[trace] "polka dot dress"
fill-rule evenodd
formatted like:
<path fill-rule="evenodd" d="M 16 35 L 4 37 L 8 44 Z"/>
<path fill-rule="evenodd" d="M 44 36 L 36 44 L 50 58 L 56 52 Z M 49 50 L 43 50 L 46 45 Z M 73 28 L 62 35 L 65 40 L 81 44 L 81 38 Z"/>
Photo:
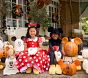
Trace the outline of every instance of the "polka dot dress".
<path fill-rule="evenodd" d="M 45 51 L 43 50 L 39 50 L 35 53 L 37 54 L 31 55 L 29 55 L 28 50 L 25 50 L 21 52 L 20 51 L 19 56 L 16 62 L 16 66 L 17 66 L 20 72 L 27 71 L 25 70 L 29 67 L 35 68 L 41 73 L 49 69 L 50 64 L 50 60 L 49 55 L 45 54 Z M 26 40 L 27 46 L 28 48 L 33 47 L 31 48 L 39 47 L 39 42 L 41 42 L 41 39 L 36 37 L 36 39 L 34 40 L 28 39 Z"/>

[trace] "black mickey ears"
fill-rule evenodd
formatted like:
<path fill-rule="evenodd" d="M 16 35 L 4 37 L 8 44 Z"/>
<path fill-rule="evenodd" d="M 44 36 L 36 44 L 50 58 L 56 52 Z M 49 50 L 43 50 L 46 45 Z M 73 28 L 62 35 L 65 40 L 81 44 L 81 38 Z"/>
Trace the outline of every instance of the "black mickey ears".
<path fill-rule="evenodd" d="M 58 28 L 59 33 L 63 33 L 63 32 L 62 28 Z"/>
<path fill-rule="evenodd" d="M 64 33 L 63 32 L 62 28 L 57 28 L 49 27 L 48 30 L 48 32 L 60 34 L 60 33 Z"/>
<path fill-rule="evenodd" d="M 14 36 L 10 38 L 12 39 L 10 40 L 15 41 L 17 39 L 16 36 Z"/>
<path fill-rule="evenodd" d="M 49 27 L 48 30 L 48 32 L 52 32 L 54 28 L 53 27 Z"/>

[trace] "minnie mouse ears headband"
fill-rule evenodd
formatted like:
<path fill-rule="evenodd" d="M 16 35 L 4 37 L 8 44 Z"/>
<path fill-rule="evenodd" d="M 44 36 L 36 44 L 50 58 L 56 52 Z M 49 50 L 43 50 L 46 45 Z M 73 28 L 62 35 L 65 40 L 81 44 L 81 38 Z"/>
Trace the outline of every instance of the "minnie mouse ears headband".
<path fill-rule="evenodd" d="M 28 27 L 31 27 L 40 28 L 40 24 L 34 23 L 30 23 L 29 22 Z"/>

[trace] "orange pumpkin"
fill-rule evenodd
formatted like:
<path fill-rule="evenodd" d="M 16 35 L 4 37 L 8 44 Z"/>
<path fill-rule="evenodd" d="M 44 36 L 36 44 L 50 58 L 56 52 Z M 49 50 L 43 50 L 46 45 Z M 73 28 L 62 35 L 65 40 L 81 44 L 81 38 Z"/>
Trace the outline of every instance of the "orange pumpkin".
<path fill-rule="evenodd" d="M 67 42 L 64 47 L 64 49 L 65 55 L 70 56 L 76 56 L 78 53 L 78 46 L 73 42 Z"/>
<path fill-rule="evenodd" d="M 73 62 L 72 64 L 66 64 L 66 66 L 67 67 L 63 68 L 63 74 L 70 75 L 74 75 L 76 72 L 76 66 Z"/>
<path fill-rule="evenodd" d="M 76 70 L 76 65 L 74 63 L 66 64 L 64 63 L 62 59 L 57 63 L 60 65 L 60 66 L 62 70 L 63 74 L 68 75 L 74 75 L 75 74 L 77 69 Z"/>
<path fill-rule="evenodd" d="M 62 40 L 62 44 L 64 45 L 68 42 L 68 38 L 67 37 L 63 37 Z"/>
<path fill-rule="evenodd" d="M 2 58 L 3 54 L 3 50 L 1 48 L 0 50 L 0 58 Z"/>
<path fill-rule="evenodd" d="M 77 60 L 76 59 L 73 63 L 77 66 L 81 65 L 81 61 Z"/>
<path fill-rule="evenodd" d="M 82 41 L 79 37 L 75 37 L 77 38 L 74 38 L 74 42 L 78 45 L 79 45 L 83 42 Z"/>
<path fill-rule="evenodd" d="M 60 59 L 58 62 L 58 63 L 60 66 L 63 72 L 63 68 L 67 67 L 66 66 L 66 64 L 64 64 L 63 59 Z"/>

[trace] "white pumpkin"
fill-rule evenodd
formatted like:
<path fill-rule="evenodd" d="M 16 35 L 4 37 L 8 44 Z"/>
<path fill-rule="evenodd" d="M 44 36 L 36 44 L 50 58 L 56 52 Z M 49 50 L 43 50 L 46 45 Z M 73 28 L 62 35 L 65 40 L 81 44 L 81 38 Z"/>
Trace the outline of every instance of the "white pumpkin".
<path fill-rule="evenodd" d="M 88 60 L 86 59 L 84 59 L 83 64 L 83 68 L 86 72 L 87 74 L 88 72 Z"/>
<path fill-rule="evenodd" d="M 24 42 L 20 39 L 16 39 L 15 42 L 15 46 L 14 44 L 15 51 L 19 52 L 24 50 Z"/>
<path fill-rule="evenodd" d="M 83 58 L 88 58 L 88 49 L 86 49 L 88 48 L 84 49 L 81 51 L 82 53 Z"/>

